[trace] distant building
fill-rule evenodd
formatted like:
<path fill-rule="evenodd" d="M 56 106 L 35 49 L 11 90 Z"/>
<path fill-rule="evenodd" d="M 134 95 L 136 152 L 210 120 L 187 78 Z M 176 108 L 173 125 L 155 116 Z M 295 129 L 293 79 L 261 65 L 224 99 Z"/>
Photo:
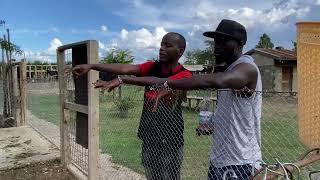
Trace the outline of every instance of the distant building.
<path fill-rule="evenodd" d="M 260 70 L 262 78 L 263 88 L 265 90 L 277 91 L 288 92 L 297 92 L 297 61 L 296 52 L 291 50 L 285 49 L 282 47 L 276 47 L 275 49 L 257 48 L 251 50 L 244 54 L 251 55 L 255 60 L 255 62 L 258 66 Z"/>

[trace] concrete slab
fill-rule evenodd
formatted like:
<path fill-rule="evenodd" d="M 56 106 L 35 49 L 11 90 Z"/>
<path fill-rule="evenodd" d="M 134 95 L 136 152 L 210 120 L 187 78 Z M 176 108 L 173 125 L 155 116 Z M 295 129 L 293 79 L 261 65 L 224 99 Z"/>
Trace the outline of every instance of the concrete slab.
<path fill-rule="evenodd" d="M 112 162 L 112 158 L 110 154 L 105 154 L 101 153 L 100 156 L 100 175 L 99 179 L 104 180 L 128 180 L 126 179 L 135 180 L 142 180 L 147 179 L 142 175 L 138 173 L 137 173 L 130 169 L 126 167 Z M 46 139 L 53 143 L 56 147 L 60 147 L 60 131 L 59 127 L 45 120 L 39 118 L 34 115 L 29 111 L 27 112 L 28 122 L 27 120 L 28 125 L 32 126 L 33 129 L 42 135 L 46 137 Z M 87 152 L 83 153 L 82 151 L 82 154 L 85 154 L 85 156 L 82 156 L 80 151 L 80 155 L 77 155 L 77 148 L 76 147 L 74 154 L 71 155 L 74 157 L 78 157 L 87 158 Z M 75 158 L 79 161 L 83 162 L 85 161 L 78 158 Z"/>
<path fill-rule="evenodd" d="M 23 167 L 37 162 L 41 162 L 52 160 L 59 158 L 60 153 L 58 148 L 46 140 L 31 128 L 26 126 L 21 127 L 5 128 L 0 129 L 0 170 L 6 170 L 14 168 Z"/>

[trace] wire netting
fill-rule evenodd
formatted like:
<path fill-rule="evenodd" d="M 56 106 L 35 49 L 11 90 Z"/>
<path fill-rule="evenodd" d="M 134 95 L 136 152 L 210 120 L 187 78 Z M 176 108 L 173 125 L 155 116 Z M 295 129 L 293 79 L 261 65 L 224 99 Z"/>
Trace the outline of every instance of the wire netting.
<path fill-rule="evenodd" d="M 304 156 L 310 149 L 299 141 L 297 106 L 297 94 L 292 92 L 253 92 L 253 94 L 228 90 L 220 91 L 189 91 L 185 94 L 181 93 L 180 98 L 172 97 L 160 102 L 159 107 L 153 112 L 155 94 L 151 91 L 144 95 L 144 87 L 123 86 L 110 93 L 101 91 L 100 100 L 100 147 L 102 152 L 112 156 L 112 162 L 131 169 L 124 173 L 137 178 L 145 177 L 152 179 L 207 179 L 209 174 L 224 172 L 212 167 L 208 170 L 212 162 L 215 167 L 226 166 L 232 172 L 225 174 L 229 177 L 235 172 L 239 179 L 241 175 L 237 172 L 250 174 L 253 166 L 257 168 L 265 167 L 265 165 L 277 165 L 285 163 L 291 163 L 310 158 Z M 310 172 L 320 169 L 319 160 L 300 168 L 302 179 L 307 178 Z M 261 108 L 254 108 L 259 105 L 257 98 L 261 96 Z M 116 178 L 121 172 L 115 172 L 111 176 Z M 298 171 L 294 172 L 293 177 L 298 177 Z M 320 152 L 315 152 L 314 157 L 318 157 Z M 238 166 L 244 163 L 248 166 Z M 259 122 L 259 114 L 261 114 L 261 118 Z M 221 179 L 224 173 L 220 173 Z M 215 176 L 210 176 L 215 180 Z"/>
<path fill-rule="evenodd" d="M 60 113 L 59 90 L 58 81 L 50 79 L 51 78 L 46 79 L 40 78 L 42 79 L 29 79 L 28 77 L 27 82 L 27 117 L 26 124 L 30 126 L 34 129 L 44 137 L 56 146 L 60 148 L 60 121 L 61 117 Z"/>

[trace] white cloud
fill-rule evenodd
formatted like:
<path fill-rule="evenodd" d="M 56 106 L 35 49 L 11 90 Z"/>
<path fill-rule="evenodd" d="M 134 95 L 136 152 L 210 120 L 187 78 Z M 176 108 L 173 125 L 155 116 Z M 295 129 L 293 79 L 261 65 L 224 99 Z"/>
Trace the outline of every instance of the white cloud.
<path fill-rule="evenodd" d="M 160 46 L 160 45 L 162 38 L 167 32 L 164 27 L 157 27 L 152 31 L 146 28 L 143 28 L 135 30 L 130 30 L 122 29 L 118 35 L 118 37 L 112 40 L 109 44 L 104 47 L 107 52 L 111 50 L 112 48 L 129 49 L 135 57 L 136 62 L 142 61 L 148 58 L 155 57 L 157 57 Z"/>
<path fill-rule="evenodd" d="M 55 54 L 56 54 L 56 49 L 60 46 L 62 46 L 62 42 L 57 38 L 54 38 L 50 43 L 48 50 L 47 49 L 48 54 L 52 55 Z"/>
<path fill-rule="evenodd" d="M 226 18 L 232 19 L 238 21 L 243 24 L 248 28 L 255 27 L 259 26 L 267 28 L 274 28 L 280 25 L 288 24 L 290 18 L 298 18 L 302 17 L 310 11 L 310 7 L 306 5 L 302 5 L 296 0 L 283 0 L 276 4 L 270 9 L 255 9 L 248 7 L 235 8 L 231 8 L 226 10 L 216 10 L 206 11 L 207 7 L 204 9 L 198 9 L 199 13 L 194 16 L 195 19 L 198 19 L 199 27 L 209 23 L 206 22 L 216 22 L 217 25 L 219 19 Z M 198 14 L 201 12 L 201 15 Z"/>
<path fill-rule="evenodd" d="M 101 31 L 105 31 L 103 32 L 107 31 L 108 31 L 108 30 L 107 26 L 103 25 L 101 27 Z"/>
<path fill-rule="evenodd" d="M 28 62 L 29 61 L 33 61 L 38 60 L 44 62 L 55 62 L 55 56 L 53 55 L 51 55 L 46 52 L 36 52 L 28 50 L 26 51 L 24 51 L 25 56 Z"/>
<path fill-rule="evenodd" d="M 320 5 L 320 0 L 316 0 L 316 5 Z"/>
<path fill-rule="evenodd" d="M 163 27 L 156 27 L 153 32 L 145 28 L 142 28 L 137 30 L 133 30 L 129 31 L 125 29 L 122 29 L 120 33 L 119 38 L 115 40 L 117 44 L 119 44 L 123 47 L 125 47 L 131 49 L 141 50 L 146 49 L 151 49 L 158 48 L 160 47 L 160 43 L 162 38 L 167 32 Z"/>
<path fill-rule="evenodd" d="M 30 61 L 39 60 L 45 62 L 55 62 L 56 60 L 56 50 L 58 47 L 63 45 L 61 41 L 57 38 L 54 38 L 54 39 L 50 41 L 48 49 L 42 51 L 38 51 L 24 50 L 24 54 L 27 60 Z"/>
<path fill-rule="evenodd" d="M 121 40 L 126 40 L 128 36 L 128 31 L 126 29 L 122 29 L 121 31 L 120 38 L 121 36 Z"/>
<path fill-rule="evenodd" d="M 101 49 L 105 49 L 105 45 L 100 41 L 98 41 L 99 48 Z"/>
<path fill-rule="evenodd" d="M 177 6 L 171 5 L 176 3 L 176 1 L 166 1 L 159 4 L 148 1 L 136 0 L 131 2 L 127 0 L 122 0 L 125 2 L 130 4 L 114 13 L 126 19 L 133 24 L 138 24 L 147 27 L 154 27 L 161 26 L 167 29 L 188 30 L 190 35 L 194 35 L 198 29 L 202 31 L 214 28 L 219 23 L 221 19 L 227 18 L 237 20 L 249 28 L 256 26 L 260 26 L 264 28 L 274 29 L 280 25 L 289 24 L 289 20 L 292 18 L 300 18 L 307 14 L 310 10 L 310 4 L 306 2 L 295 0 L 287 0 L 275 1 L 246 3 L 242 2 L 237 3 L 233 3 L 229 0 L 218 1 L 206 0 L 185 0 L 183 6 Z M 277 2 L 273 4 L 272 2 Z"/>

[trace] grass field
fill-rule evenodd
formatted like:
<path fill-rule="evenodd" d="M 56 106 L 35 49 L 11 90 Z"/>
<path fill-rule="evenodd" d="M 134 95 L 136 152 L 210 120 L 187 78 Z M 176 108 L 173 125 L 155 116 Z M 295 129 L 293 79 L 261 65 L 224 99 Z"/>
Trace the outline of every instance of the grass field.
<path fill-rule="evenodd" d="M 110 94 L 101 96 L 100 102 L 100 129 L 101 149 L 105 152 L 111 154 L 114 162 L 121 164 L 134 170 L 139 173 L 143 173 L 143 168 L 141 164 L 141 159 L 140 150 L 141 142 L 136 136 L 142 109 L 142 93 L 141 89 L 124 90 L 122 93 L 123 98 L 131 98 L 131 103 L 133 108 L 129 110 L 128 118 L 121 118 L 117 109 L 116 109 Z M 305 147 L 299 142 L 298 135 L 296 102 L 283 101 L 282 97 L 277 98 L 273 97 L 264 99 L 262 123 L 262 141 L 263 159 L 267 162 L 275 162 L 273 158 L 277 158 L 283 162 L 290 162 L 299 158 L 305 151 Z M 195 129 L 197 125 L 198 112 L 186 110 L 184 111 L 185 127 L 185 142 L 183 168 L 183 175 L 184 179 L 194 178 L 205 179 L 207 174 L 209 155 L 212 142 L 212 136 L 196 136 Z M 29 96 L 29 109 L 37 116 L 59 125 L 59 121 L 58 117 L 59 111 L 59 100 L 57 95 L 35 95 Z"/>

